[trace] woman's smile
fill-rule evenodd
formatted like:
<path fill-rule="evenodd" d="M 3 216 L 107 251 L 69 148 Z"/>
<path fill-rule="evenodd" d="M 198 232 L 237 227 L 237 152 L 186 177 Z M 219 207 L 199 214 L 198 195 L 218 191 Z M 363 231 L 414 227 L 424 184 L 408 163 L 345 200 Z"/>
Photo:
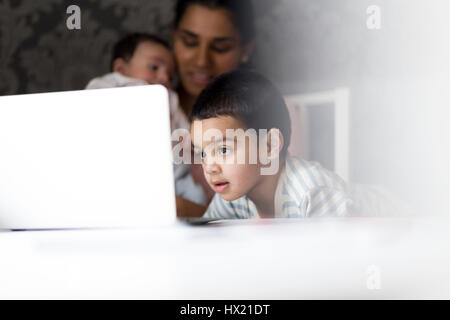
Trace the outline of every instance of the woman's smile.
<path fill-rule="evenodd" d="M 208 73 L 200 72 L 188 72 L 188 75 L 192 82 L 193 82 L 199 85 L 203 85 L 206 86 L 213 78 L 213 76 Z"/>

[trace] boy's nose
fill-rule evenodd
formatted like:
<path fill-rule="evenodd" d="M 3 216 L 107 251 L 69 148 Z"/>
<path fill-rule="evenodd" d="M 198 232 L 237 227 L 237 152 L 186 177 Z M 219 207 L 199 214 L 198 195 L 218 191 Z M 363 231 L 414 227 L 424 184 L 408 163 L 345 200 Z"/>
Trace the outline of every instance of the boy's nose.
<path fill-rule="evenodd" d="M 214 161 L 210 162 L 205 162 L 203 165 L 204 169 L 207 174 L 212 174 L 221 172 L 220 171 L 220 166 Z"/>

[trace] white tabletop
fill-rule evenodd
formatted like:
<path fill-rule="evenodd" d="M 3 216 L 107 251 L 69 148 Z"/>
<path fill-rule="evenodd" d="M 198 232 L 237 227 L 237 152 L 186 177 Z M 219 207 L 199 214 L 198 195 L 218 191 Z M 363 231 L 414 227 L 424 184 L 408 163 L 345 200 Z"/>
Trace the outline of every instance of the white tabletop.
<path fill-rule="evenodd" d="M 192 226 L 180 223 L 169 226 L 135 230 L 83 230 L 0 232 L 0 298 L 26 298 L 95 299 L 99 298 L 140 299 L 275 299 L 334 298 L 338 299 L 355 298 L 367 299 L 392 298 L 450 298 L 450 282 L 446 273 L 450 265 L 449 221 L 437 218 L 350 218 L 328 219 L 230 221 L 200 226 Z"/>

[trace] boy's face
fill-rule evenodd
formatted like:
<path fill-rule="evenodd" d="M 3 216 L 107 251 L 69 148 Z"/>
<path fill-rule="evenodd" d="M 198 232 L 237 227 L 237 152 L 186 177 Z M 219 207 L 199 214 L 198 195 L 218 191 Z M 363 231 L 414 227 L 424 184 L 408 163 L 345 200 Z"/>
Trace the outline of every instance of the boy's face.
<path fill-rule="evenodd" d="M 145 81 L 150 84 L 161 84 L 170 89 L 170 83 L 175 71 L 173 55 L 167 48 L 162 45 L 148 41 L 143 42 L 139 43 L 134 52 L 133 56 L 127 61 L 122 60 L 120 67 L 116 70 L 126 76 Z"/>
<path fill-rule="evenodd" d="M 191 127 L 191 135 L 195 152 L 201 154 L 202 158 L 202 164 L 205 176 L 208 183 L 215 192 L 220 194 L 223 199 L 230 201 L 237 199 L 251 192 L 251 190 L 257 186 L 260 181 L 260 166 L 258 162 L 251 164 L 252 161 L 248 161 L 252 148 L 256 147 L 255 142 L 249 144 L 249 139 L 239 139 L 227 137 L 226 131 L 239 129 L 246 130 L 244 124 L 236 118 L 229 116 L 219 117 L 201 120 L 194 120 Z M 238 155 L 245 155 L 245 161 L 238 161 Z M 217 134 L 212 136 L 210 129 L 215 130 L 222 135 Z"/>

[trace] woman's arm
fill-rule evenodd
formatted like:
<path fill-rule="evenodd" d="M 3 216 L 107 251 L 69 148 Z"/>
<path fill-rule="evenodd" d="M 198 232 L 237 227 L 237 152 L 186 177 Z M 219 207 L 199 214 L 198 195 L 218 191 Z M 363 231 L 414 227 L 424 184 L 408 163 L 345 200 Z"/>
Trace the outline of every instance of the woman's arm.
<path fill-rule="evenodd" d="M 178 196 L 176 196 L 176 200 L 177 216 L 180 217 L 202 217 L 206 211 L 207 208 L 205 206 L 199 205 L 195 203 L 185 199 Z"/>

